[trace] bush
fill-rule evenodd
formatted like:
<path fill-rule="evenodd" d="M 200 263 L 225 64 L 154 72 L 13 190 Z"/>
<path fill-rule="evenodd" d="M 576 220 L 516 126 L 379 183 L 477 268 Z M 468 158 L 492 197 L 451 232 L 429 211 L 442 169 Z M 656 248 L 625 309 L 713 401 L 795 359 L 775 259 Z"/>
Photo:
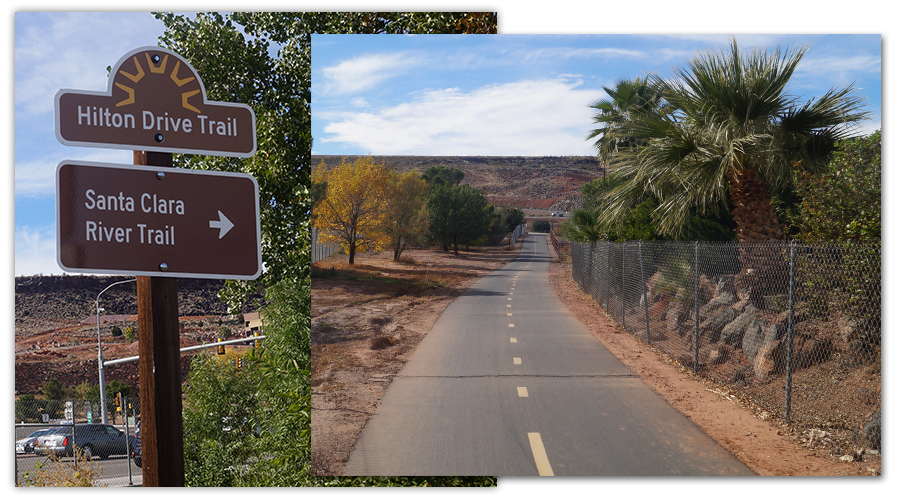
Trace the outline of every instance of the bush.
<path fill-rule="evenodd" d="M 551 225 L 549 221 L 542 219 L 537 220 L 532 220 L 532 226 L 531 231 L 536 232 L 551 232 Z"/>
<path fill-rule="evenodd" d="M 870 136 L 843 140 L 823 176 L 799 171 L 796 179 L 797 193 L 802 200 L 795 225 L 801 239 L 807 242 L 846 241 L 875 241 L 881 239 L 881 132 L 877 131 Z"/>

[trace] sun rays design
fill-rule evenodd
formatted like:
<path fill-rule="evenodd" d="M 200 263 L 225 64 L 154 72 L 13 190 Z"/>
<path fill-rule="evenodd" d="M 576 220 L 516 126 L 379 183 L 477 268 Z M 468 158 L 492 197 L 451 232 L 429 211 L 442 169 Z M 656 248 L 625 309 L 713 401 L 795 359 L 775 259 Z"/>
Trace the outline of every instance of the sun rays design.
<path fill-rule="evenodd" d="M 124 69 L 120 69 L 118 73 L 134 83 L 140 82 L 146 75 L 146 74 L 137 56 L 132 57 L 135 67 L 135 73 L 128 73 Z M 168 58 L 167 54 L 155 65 L 149 52 L 144 52 L 148 67 L 151 74 L 165 74 Z M 116 108 L 129 105 L 135 102 L 135 89 L 119 82 L 115 82 L 116 87 L 120 88 L 127 93 L 127 97 L 116 104 Z M 178 77 L 181 61 L 177 61 L 169 77 L 175 84 L 179 88 L 196 79 L 193 75 L 182 79 Z M 200 93 L 200 89 L 195 89 L 182 93 L 182 107 L 200 114 L 199 109 L 188 102 L 190 98 Z"/>

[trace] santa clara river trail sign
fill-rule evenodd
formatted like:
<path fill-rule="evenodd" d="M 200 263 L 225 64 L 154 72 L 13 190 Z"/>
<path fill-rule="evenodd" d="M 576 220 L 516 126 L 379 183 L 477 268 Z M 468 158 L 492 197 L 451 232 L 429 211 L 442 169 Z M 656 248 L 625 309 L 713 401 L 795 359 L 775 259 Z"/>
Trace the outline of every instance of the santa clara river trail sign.
<path fill-rule="evenodd" d="M 73 272 L 223 279 L 256 279 L 261 272 L 261 264 L 258 187 L 255 179 L 247 174 L 132 165 L 120 165 L 71 161 L 60 162 L 56 172 L 57 202 L 58 265 L 68 272 Z"/>

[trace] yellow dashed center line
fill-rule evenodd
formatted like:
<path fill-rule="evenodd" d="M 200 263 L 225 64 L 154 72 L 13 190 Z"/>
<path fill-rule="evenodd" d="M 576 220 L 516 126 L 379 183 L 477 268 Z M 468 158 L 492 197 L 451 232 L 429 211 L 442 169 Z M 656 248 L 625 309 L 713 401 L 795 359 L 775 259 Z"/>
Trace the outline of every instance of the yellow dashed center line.
<path fill-rule="evenodd" d="M 520 365 L 521 363 L 521 359 L 517 357 L 515 357 L 514 356 L 513 361 L 515 365 Z"/>
<path fill-rule="evenodd" d="M 554 475 L 548 459 L 539 433 L 527 433 L 532 450 L 537 468 L 540 476 L 552 476 Z"/>
<path fill-rule="evenodd" d="M 514 324 L 509 324 L 509 327 L 512 328 L 514 327 Z"/>
<path fill-rule="evenodd" d="M 517 339 L 515 338 L 510 338 L 510 343 L 517 343 Z"/>
<path fill-rule="evenodd" d="M 525 387 L 517 387 L 518 396 L 527 398 L 528 396 L 527 388 Z"/>

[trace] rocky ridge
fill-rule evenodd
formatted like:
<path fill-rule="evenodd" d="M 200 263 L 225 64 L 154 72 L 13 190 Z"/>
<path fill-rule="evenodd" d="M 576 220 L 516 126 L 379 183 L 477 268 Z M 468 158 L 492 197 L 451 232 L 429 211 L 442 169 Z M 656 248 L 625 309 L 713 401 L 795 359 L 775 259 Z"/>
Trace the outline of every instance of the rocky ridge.
<path fill-rule="evenodd" d="M 15 394 L 39 394 L 42 386 L 53 377 L 65 385 L 74 386 L 86 381 L 97 383 L 97 331 L 96 316 L 97 294 L 111 284 L 129 278 L 120 276 L 94 276 L 65 275 L 61 276 L 31 276 L 15 278 Z M 242 332 L 241 318 L 228 315 L 226 305 L 218 299 L 218 291 L 225 285 L 223 280 L 178 279 L 178 293 L 180 340 L 181 347 L 214 341 L 224 325 L 234 337 Z M 106 360 L 138 355 L 137 338 L 128 339 L 124 334 L 114 335 L 131 327 L 137 332 L 136 284 L 128 283 L 109 288 L 101 297 L 99 306 L 103 308 L 100 331 Z M 120 380 L 138 392 L 138 363 L 124 363 L 107 367 L 107 381 Z M 182 355 L 182 377 L 186 375 L 192 358 L 198 351 L 191 351 Z M 263 299 L 257 294 L 245 307 L 244 313 L 253 311 L 251 304 Z"/>
<path fill-rule="evenodd" d="M 513 206 L 524 209 L 567 211 L 580 207 L 583 201 L 580 191 L 581 186 L 592 179 L 604 176 L 604 171 L 596 157 L 588 156 L 536 157 L 514 156 L 376 156 L 376 160 L 399 172 L 415 171 L 421 173 L 431 166 L 445 166 L 459 169 L 466 174 L 462 182 L 484 190 L 487 198 L 492 204 Z M 326 168 L 333 168 L 344 160 L 353 161 L 360 156 L 313 155 L 312 164 L 314 169 L 324 164 Z"/>

